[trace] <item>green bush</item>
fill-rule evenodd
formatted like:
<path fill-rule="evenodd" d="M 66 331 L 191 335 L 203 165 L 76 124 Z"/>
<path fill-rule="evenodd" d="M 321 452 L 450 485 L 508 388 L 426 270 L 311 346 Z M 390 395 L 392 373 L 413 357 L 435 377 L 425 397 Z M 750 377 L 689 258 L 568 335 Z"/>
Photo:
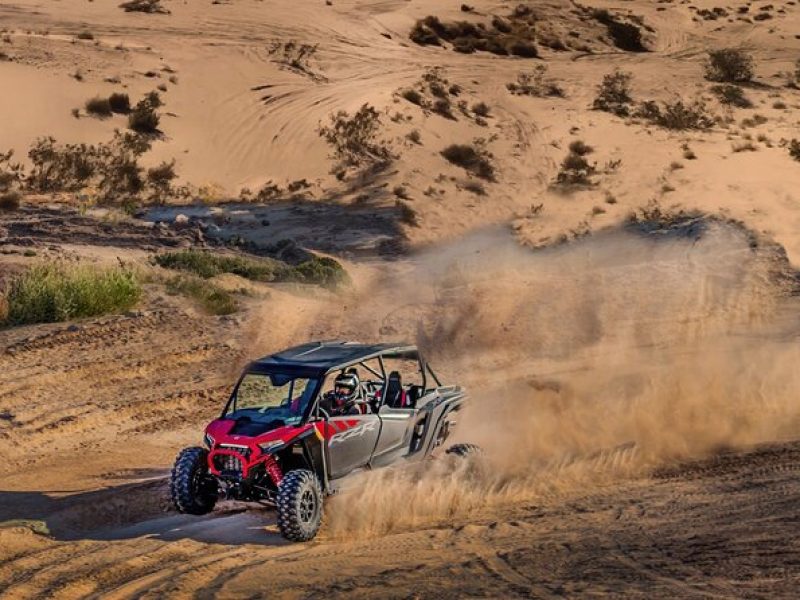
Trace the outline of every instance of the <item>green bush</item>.
<path fill-rule="evenodd" d="M 206 279 L 225 273 L 231 273 L 254 281 L 271 282 L 298 282 L 333 287 L 347 283 L 349 279 L 341 264 L 331 258 L 323 257 L 315 257 L 294 266 L 269 258 L 253 258 L 236 255 L 227 255 L 195 250 L 184 250 L 157 255 L 153 260 L 161 267 L 189 272 Z"/>
<path fill-rule="evenodd" d="M 169 293 L 190 297 L 201 305 L 205 312 L 214 315 L 225 315 L 234 313 L 238 310 L 239 304 L 235 297 L 230 293 L 223 289 L 197 277 L 187 276 L 177 276 L 167 281 L 167 289 Z"/>
<path fill-rule="evenodd" d="M 705 77 L 710 81 L 729 83 L 739 83 L 751 81 L 754 75 L 753 60 L 752 56 L 742 50 L 735 48 L 726 48 L 709 51 L 705 69 Z"/>
<path fill-rule="evenodd" d="M 134 272 L 124 267 L 102 268 L 87 266 L 67 266 L 59 264 L 43 264 L 32 267 L 8 280 L 4 294 L 5 300 L 5 314 L 1 323 L 9 325 L 56 322 L 123 311 L 135 305 L 141 297 L 141 286 Z"/>

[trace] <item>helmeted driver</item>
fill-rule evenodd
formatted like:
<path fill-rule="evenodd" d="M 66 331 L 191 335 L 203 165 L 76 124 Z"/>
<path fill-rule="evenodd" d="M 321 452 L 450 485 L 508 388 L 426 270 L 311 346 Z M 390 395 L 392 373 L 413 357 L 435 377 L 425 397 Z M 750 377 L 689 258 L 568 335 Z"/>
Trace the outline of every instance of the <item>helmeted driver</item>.
<path fill-rule="evenodd" d="M 362 414 L 357 402 L 361 399 L 361 388 L 358 376 L 355 372 L 339 373 L 334 382 L 334 389 L 324 394 L 321 404 L 322 408 L 332 416 L 341 415 Z"/>

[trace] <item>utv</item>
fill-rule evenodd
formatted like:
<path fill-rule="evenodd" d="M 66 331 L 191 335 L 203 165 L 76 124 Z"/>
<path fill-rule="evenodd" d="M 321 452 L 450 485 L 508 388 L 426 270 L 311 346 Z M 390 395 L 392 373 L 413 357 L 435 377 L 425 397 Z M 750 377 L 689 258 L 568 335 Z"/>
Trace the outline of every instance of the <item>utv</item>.
<path fill-rule="evenodd" d="M 243 372 L 220 417 L 205 428 L 205 447 L 189 447 L 180 452 L 172 469 L 170 487 L 172 502 L 179 512 L 198 515 L 210 512 L 219 498 L 264 503 L 276 506 L 278 527 L 284 537 L 293 541 L 307 541 L 315 537 L 321 524 L 323 497 L 336 492 L 336 482 L 357 469 L 382 467 L 403 459 L 418 460 L 427 457 L 447 440 L 455 423 L 455 413 L 460 410 L 466 396 L 459 386 L 444 386 L 414 346 L 399 344 L 365 344 L 339 341 L 304 344 L 254 361 Z M 357 409 L 341 414 L 325 402 L 336 379 L 346 374 L 359 385 Z M 475 446 L 463 444 L 450 447 L 446 452 L 462 455 L 478 450 Z M 404 383 L 401 373 L 411 380 Z"/>

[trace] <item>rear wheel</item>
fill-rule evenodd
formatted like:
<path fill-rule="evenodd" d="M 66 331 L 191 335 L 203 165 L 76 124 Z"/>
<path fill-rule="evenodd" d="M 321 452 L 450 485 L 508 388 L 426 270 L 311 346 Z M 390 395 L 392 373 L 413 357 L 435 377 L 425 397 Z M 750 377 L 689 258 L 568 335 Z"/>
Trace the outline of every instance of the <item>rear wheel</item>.
<path fill-rule="evenodd" d="M 320 527 L 323 509 L 323 501 L 321 487 L 319 481 L 313 472 L 304 469 L 292 470 L 284 476 L 278 488 L 277 503 L 277 520 L 281 533 L 286 539 L 297 542 L 309 541 L 315 537 Z"/>
<path fill-rule="evenodd" d="M 176 460 L 171 473 L 170 488 L 172 503 L 179 512 L 194 515 L 201 515 L 210 512 L 214 507 L 218 498 L 218 488 L 217 483 L 213 476 L 209 474 L 207 461 L 208 453 L 203 447 L 190 447 L 181 451 Z"/>
<path fill-rule="evenodd" d="M 446 454 L 451 454 L 462 457 L 472 456 L 482 454 L 482 449 L 478 445 L 467 443 L 461 443 L 450 446 L 446 451 Z"/>

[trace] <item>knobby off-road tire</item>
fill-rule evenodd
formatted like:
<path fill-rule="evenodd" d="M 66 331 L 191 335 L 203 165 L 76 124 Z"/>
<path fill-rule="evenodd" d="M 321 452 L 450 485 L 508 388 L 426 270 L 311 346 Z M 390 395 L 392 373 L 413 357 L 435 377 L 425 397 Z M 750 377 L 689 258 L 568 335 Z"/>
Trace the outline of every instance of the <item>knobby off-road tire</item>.
<path fill-rule="evenodd" d="M 203 447 L 190 447 L 181 451 L 177 457 L 171 473 L 170 488 L 172 503 L 179 512 L 194 515 L 202 515 L 212 511 L 218 498 L 218 489 L 216 480 L 209 474 L 207 461 L 208 453 Z"/>
<path fill-rule="evenodd" d="M 446 454 L 452 454 L 461 457 L 467 457 L 481 454 L 482 450 L 480 447 L 474 444 L 466 443 L 461 443 L 450 446 L 446 451 Z"/>
<path fill-rule="evenodd" d="M 319 481 L 313 472 L 304 469 L 292 470 L 284 476 L 278 488 L 277 503 L 277 522 L 283 537 L 291 541 L 300 542 L 309 541 L 315 537 L 321 525 L 323 509 L 323 500 L 321 487 Z"/>

